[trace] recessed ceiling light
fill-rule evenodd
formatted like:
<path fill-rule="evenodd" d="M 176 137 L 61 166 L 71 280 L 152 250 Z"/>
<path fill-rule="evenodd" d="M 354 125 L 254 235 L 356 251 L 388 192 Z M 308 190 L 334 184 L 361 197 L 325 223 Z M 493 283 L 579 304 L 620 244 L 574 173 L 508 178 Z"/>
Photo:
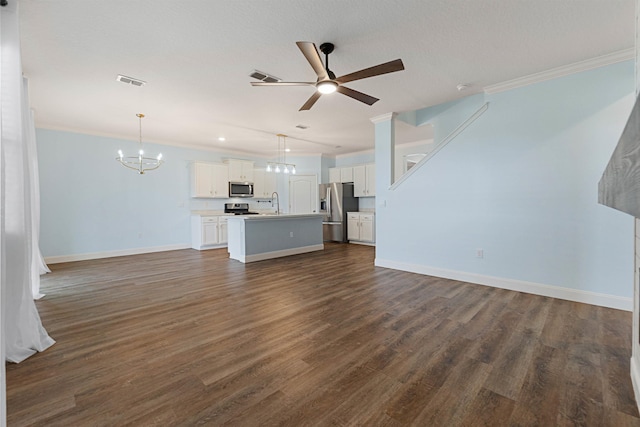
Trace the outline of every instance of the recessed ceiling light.
<path fill-rule="evenodd" d="M 220 137 L 219 136 L 218 141 L 223 142 L 227 139 L 224 137 Z"/>
<path fill-rule="evenodd" d="M 289 152 L 292 150 L 289 148 L 285 148 L 285 152 Z"/>

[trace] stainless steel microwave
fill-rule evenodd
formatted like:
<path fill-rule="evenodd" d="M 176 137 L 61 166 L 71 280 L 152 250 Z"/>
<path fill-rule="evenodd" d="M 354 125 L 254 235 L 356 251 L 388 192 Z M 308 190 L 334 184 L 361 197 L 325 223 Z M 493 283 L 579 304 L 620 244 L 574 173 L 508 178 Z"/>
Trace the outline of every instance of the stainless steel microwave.
<path fill-rule="evenodd" d="M 229 197 L 254 197 L 254 187 L 253 183 L 247 182 L 229 182 Z"/>

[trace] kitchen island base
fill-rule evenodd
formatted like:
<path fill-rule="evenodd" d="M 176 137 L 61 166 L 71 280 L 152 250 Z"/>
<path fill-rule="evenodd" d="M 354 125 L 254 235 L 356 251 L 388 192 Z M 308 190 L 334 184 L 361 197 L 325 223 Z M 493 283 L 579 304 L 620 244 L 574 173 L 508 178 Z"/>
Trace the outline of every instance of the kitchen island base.
<path fill-rule="evenodd" d="M 228 250 L 230 258 L 245 263 L 305 253 L 324 249 L 322 229 L 322 215 L 314 214 L 283 214 L 279 215 L 266 215 L 236 216 L 228 218 Z"/>

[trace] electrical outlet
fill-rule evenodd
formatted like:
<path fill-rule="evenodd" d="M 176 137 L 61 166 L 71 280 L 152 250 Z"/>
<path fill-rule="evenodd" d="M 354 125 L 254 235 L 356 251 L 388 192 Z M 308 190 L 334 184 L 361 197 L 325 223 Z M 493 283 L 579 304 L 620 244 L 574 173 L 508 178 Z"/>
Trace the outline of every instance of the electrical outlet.
<path fill-rule="evenodd" d="M 293 237 L 293 233 L 291 230 L 290 235 L 291 239 Z"/>
<path fill-rule="evenodd" d="M 476 248 L 476 258 L 483 258 L 484 254 L 484 252 L 482 248 L 478 248 L 477 250 Z"/>
<path fill-rule="evenodd" d="M 142 238 L 142 233 L 138 233 L 138 238 Z"/>

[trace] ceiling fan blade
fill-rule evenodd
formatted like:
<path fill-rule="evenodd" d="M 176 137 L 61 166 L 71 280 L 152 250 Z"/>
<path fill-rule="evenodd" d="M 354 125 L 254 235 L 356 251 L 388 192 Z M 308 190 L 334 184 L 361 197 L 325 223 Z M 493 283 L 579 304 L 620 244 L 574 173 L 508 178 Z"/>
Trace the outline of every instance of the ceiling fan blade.
<path fill-rule="evenodd" d="M 316 82 L 250 82 L 252 86 L 306 86 L 310 85 L 315 86 Z"/>
<path fill-rule="evenodd" d="M 308 110 L 313 106 L 320 97 L 322 94 L 316 91 L 312 94 L 312 95 L 299 110 L 299 111 L 303 111 Z"/>
<path fill-rule="evenodd" d="M 319 80 L 328 80 L 329 78 L 328 74 L 323 64 L 316 47 L 314 43 L 310 42 L 300 42 L 296 42 L 297 45 L 318 76 Z"/>
<path fill-rule="evenodd" d="M 380 99 L 365 94 L 361 92 L 342 86 L 338 86 L 337 91 L 338 92 L 345 95 L 357 100 L 366 104 L 371 105 L 378 101 Z"/>
<path fill-rule="evenodd" d="M 363 79 L 380 75 L 399 71 L 404 70 L 404 66 L 401 59 L 396 60 L 392 61 L 358 71 L 339 77 L 335 81 L 341 84 L 357 80 Z"/>

